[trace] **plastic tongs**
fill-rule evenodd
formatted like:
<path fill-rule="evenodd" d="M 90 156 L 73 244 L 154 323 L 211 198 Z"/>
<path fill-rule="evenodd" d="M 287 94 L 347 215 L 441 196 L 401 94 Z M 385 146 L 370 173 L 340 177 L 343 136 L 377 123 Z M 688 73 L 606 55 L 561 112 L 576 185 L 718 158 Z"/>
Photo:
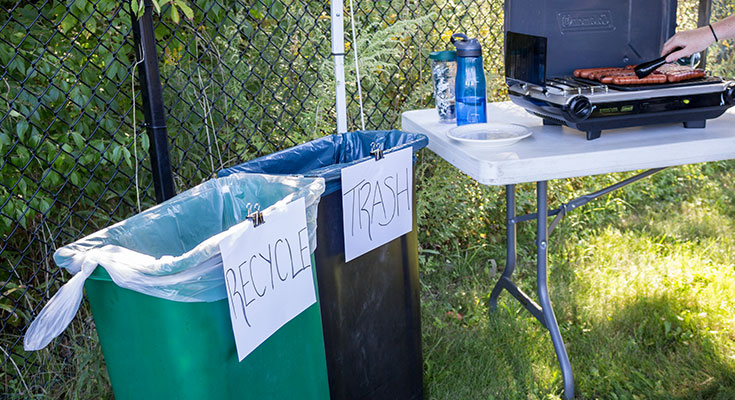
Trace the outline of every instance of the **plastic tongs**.
<path fill-rule="evenodd" d="M 653 60 L 646 62 L 640 64 L 634 68 L 634 72 L 639 79 L 641 79 L 649 75 L 654 71 L 661 66 L 666 63 L 666 57 L 672 53 L 681 49 L 678 47 L 673 50 L 665 55 Z"/>

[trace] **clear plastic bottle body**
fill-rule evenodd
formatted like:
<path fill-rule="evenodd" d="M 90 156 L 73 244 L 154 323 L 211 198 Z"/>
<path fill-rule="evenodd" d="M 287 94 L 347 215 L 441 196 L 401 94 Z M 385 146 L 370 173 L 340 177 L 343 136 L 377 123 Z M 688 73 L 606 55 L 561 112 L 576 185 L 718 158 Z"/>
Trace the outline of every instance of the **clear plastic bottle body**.
<path fill-rule="evenodd" d="M 432 75 L 436 108 L 441 122 L 452 122 L 456 119 L 455 106 L 455 82 L 457 66 L 456 61 L 432 60 Z"/>
<path fill-rule="evenodd" d="M 483 61 L 481 56 L 476 57 L 457 57 L 457 67 L 456 88 L 455 92 L 456 98 L 456 105 L 457 125 L 462 125 L 487 122 L 486 105 L 486 83 L 483 68 Z"/>

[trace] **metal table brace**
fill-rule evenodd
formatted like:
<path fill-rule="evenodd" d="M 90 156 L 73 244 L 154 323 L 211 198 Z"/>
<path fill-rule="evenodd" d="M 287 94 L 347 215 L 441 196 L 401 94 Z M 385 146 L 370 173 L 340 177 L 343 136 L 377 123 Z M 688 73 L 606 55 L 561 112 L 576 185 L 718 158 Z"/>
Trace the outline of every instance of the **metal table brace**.
<path fill-rule="evenodd" d="M 569 360 L 549 298 L 547 283 L 547 258 L 548 236 L 560 221 L 568 212 L 604 195 L 665 169 L 665 167 L 651 169 L 595 192 L 581 196 L 568 202 L 553 210 L 548 210 L 547 201 L 547 181 L 537 181 L 537 213 L 515 216 L 515 184 L 506 185 L 506 239 L 507 243 L 506 266 L 501 276 L 492 291 L 489 300 L 489 312 L 492 313 L 497 308 L 497 300 L 502 290 L 506 290 L 515 298 L 549 331 L 562 372 L 565 396 L 568 400 L 574 398 L 574 379 Z M 540 306 L 512 282 L 511 278 L 516 266 L 516 223 L 537 219 L 537 292 Z M 555 217 L 547 229 L 547 219 L 550 215 Z"/>

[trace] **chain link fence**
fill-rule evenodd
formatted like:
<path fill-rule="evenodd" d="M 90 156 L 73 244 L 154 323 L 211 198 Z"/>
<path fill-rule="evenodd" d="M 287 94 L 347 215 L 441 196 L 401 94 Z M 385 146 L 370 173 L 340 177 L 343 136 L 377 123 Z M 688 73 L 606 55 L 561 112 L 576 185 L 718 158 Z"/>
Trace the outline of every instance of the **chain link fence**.
<path fill-rule="evenodd" d="M 0 169 L 0 390 L 3 398 L 110 398 L 110 389 L 90 313 L 84 305 L 67 332 L 41 352 L 24 352 L 21 338 L 31 320 L 68 276 L 53 264 L 53 250 L 151 206 L 156 202 L 148 136 L 144 124 L 142 90 L 135 71 L 140 63 L 132 33 L 134 24 L 126 0 L 14 1 L 0 0 L 5 12 L 0 18 Z M 189 3 L 194 15 L 174 24 L 170 5 L 163 8 L 154 25 L 174 185 L 178 193 L 215 176 L 220 169 L 328 134 L 335 131 L 333 60 L 331 56 L 329 2 L 306 0 L 197 0 Z M 408 1 L 345 1 L 346 67 L 349 129 L 362 129 L 354 59 L 355 49 L 359 55 L 365 129 L 397 128 L 401 111 L 432 106 L 428 52 L 446 49 L 451 32 L 463 31 L 482 40 L 490 100 L 502 100 L 505 95 L 502 62 L 503 1 L 456 1 L 452 0 Z M 680 5 L 680 16 L 696 20 L 696 0 Z M 723 1 L 717 10 L 730 6 Z"/>

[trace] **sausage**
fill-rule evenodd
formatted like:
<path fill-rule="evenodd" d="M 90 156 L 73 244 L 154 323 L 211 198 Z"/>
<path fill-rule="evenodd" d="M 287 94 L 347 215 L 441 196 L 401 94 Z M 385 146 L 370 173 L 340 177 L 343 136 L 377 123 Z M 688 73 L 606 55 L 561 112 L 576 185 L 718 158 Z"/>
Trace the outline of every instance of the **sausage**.
<path fill-rule="evenodd" d="M 575 77 L 579 77 L 586 78 L 591 73 L 596 71 L 610 69 L 609 67 L 605 67 L 601 68 L 592 68 L 578 69 L 574 70 L 573 74 Z"/>
<path fill-rule="evenodd" d="M 600 68 L 594 68 L 580 69 L 574 70 L 574 75 L 575 77 L 579 77 L 587 79 L 591 79 L 590 75 L 596 73 L 620 69 L 621 68 L 607 67 L 604 67 Z"/>
<path fill-rule="evenodd" d="M 652 74 L 642 79 L 637 78 L 633 70 L 636 65 L 628 65 L 625 67 L 605 67 L 580 69 L 574 70 L 574 77 L 600 81 L 604 84 L 631 85 L 656 84 L 681 82 L 687 80 L 701 78 L 705 76 L 705 71 L 693 69 L 692 67 L 669 63 L 661 66 Z"/>
<path fill-rule="evenodd" d="M 612 83 L 619 85 L 631 85 L 654 84 L 659 84 L 667 82 L 667 76 L 663 74 L 652 74 L 643 78 L 639 78 L 634 74 L 629 75 L 619 76 L 613 78 Z"/>
<path fill-rule="evenodd" d="M 633 74 L 633 72 L 625 70 L 621 68 L 617 68 L 619 69 L 603 72 L 601 72 L 594 75 L 594 79 L 599 81 L 603 83 L 611 83 L 613 78 L 619 76 L 628 76 Z"/>
<path fill-rule="evenodd" d="M 666 73 L 667 81 L 671 83 L 681 82 L 692 79 L 702 78 L 705 76 L 705 72 L 703 70 L 699 70 L 691 69 L 693 70 L 677 72 L 672 72 Z"/>

